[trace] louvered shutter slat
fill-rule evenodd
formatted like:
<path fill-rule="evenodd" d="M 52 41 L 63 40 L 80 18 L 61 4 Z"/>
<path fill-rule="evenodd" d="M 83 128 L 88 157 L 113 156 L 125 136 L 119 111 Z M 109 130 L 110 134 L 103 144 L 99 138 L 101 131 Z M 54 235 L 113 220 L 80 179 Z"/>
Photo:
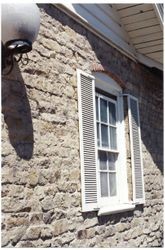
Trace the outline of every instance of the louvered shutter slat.
<path fill-rule="evenodd" d="M 96 135 L 95 112 L 95 91 L 94 80 L 93 76 L 91 76 L 81 71 L 78 71 L 78 91 L 79 113 L 79 120 L 80 140 L 80 144 L 81 166 L 81 171 L 82 193 L 82 211 L 91 211 L 97 208 L 97 186 L 96 163 Z"/>
<path fill-rule="evenodd" d="M 133 198 L 134 202 L 139 204 L 144 203 L 144 189 L 143 170 L 142 160 L 141 149 L 141 144 L 140 125 L 139 113 L 138 100 L 132 96 L 128 96 L 129 117 L 130 131 L 131 152 L 131 153 L 133 180 Z"/>

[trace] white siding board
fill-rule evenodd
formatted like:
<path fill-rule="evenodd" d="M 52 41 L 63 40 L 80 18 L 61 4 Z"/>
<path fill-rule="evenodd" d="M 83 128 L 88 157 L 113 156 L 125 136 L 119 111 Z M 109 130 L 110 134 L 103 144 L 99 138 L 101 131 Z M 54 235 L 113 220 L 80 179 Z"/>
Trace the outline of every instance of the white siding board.
<path fill-rule="evenodd" d="M 113 43 L 117 45 L 121 48 L 129 53 L 134 54 L 135 51 L 134 50 L 128 43 L 126 40 L 121 37 L 120 38 L 120 34 L 117 34 L 112 30 L 106 26 L 91 13 L 91 11 L 89 12 L 86 8 L 88 7 L 86 3 L 86 5 L 78 4 L 73 4 L 74 10 L 75 8 L 75 13 L 77 13 L 81 16 L 82 16 L 85 21 L 96 30 L 103 34 L 106 38 L 110 39 Z M 87 7 L 84 7 L 85 6 Z"/>
<path fill-rule="evenodd" d="M 164 64 L 162 63 L 163 61 L 163 57 L 162 57 L 158 59 L 156 58 L 157 59 L 152 59 L 159 63 Z M 163 70 L 163 69 L 162 68 L 162 70 Z"/>
<path fill-rule="evenodd" d="M 116 23 L 120 24 L 121 23 L 120 19 L 116 13 L 115 9 L 108 4 L 99 4 L 98 7 L 104 11 L 108 16 L 109 14 L 109 17 L 113 19 Z"/>
<path fill-rule="evenodd" d="M 162 64 L 163 60 L 163 59 L 162 55 L 160 58 L 158 58 L 152 55 L 147 56 L 149 55 L 146 56 L 157 62 Z M 163 69 L 162 68 L 162 70 L 163 70 Z"/>
<path fill-rule="evenodd" d="M 147 56 L 137 52 L 137 57 L 139 61 L 145 65 L 147 65 L 149 67 L 155 67 L 161 70 L 163 70 L 163 67 L 162 62 L 157 61 L 159 60 L 154 60 L 151 58 L 147 57 Z"/>
<path fill-rule="evenodd" d="M 150 53 L 158 51 L 162 51 L 163 53 L 163 43 L 162 45 L 158 45 L 144 48 L 138 49 L 139 52 L 144 54 L 149 53 Z"/>
<path fill-rule="evenodd" d="M 148 19 L 156 17 L 155 13 L 152 9 L 151 11 L 148 11 L 144 13 L 142 13 L 135 15 L 130 16 L 122 18 L 121 17 L 121 21 L 124 22 L 122 23 L 126 25 L 127 24 L 134 23 L 136 22 L 148 20 Z"/>
<path fill-rule="evenodd" d="M 123 17 L 132 16 L 130 15 L 141 14 L 139 13 L 144 12 L 148 11 L 153 10 L 153 8 L 152 4 L 142 4 L 140 5 L 136 5 L 138 6 L 131 5 L 133 6 L 122 10 L 120 10 L 118 11 L 121 18 Z"/>
<path fill-rule="evenodd" d="M 160 51 L 161 52 L 147 53 L 146 52 L 146 56 L 153 58 L 151 59 L 156 59 L 163 60 L 162 52 Z"/>
<path fill-rule="evenodd" d="M 157 58 L 150 56 L 148 57 L 158 63 L 162 64 L 163 61 L 163 57 Z M 164 68 L 160 69 L 163 70 L 163 69 Z"/>
<path fill-rule="evenodd" d="M 116 9 L 119 10 L 128 8 L 132 6 L 132 4 L 115 4 Z M 137 5 L 139 5 L 138 3 Z M 135 5 L 134 4 L 134 6 L 135 6 Z"/>
<path fill-rule="evenodd" d="M 82 8 L 83 7 L 92 15 L 97 19 L 104 25 L 114 32 L 115 34 L 121 38 L 122 38 L 126 41 L 129 42 L 128 36 L 124 29 L 121 28 L 121 25 L 120 25 L 114 21 L 105 13 L 99 8 L 97 4 L 90 4 L 86 5 L 82 4 Z"/>
<path fill-rule="evenodd" d="M 126 30 L 129 31 L 133 31 L 137 29 L 145 28 L 146 27 L 150 27 L 150 26 L 159 24 L 158 20 L 156 18 L 152 18 L 145 21 L 146 22 L 142 21 L 138 22 L 129 24 L 127 25 L 125 25 Z"/>
<path fill-rule="evenodd" d="M 146 42 L 135 45 L 135 47 L 136 49 L 147 48 L 151 46 L 160 45 L 164 44 L 163 43 L 162 39 L 158 39 L 150 42 Z"/>
<path fill-rule="evenodd" d="M 151 34 L 158 32 L 161 32 L 160 26 L 158 25 L 150 27 L 147 28 L 144 28 L 133 31 L 128 32 L 130 37 L 133 38 L 140 36 Z"/>
<path fill-rule="evenodd" d="M 155 62 L 161 62 L 162 56 L 159 55 L 160 51 L 163 55 L 163 35 L 161 27 L 155 11 L 154 4 L 140 4 L 134 5 L 136 4 L 128 5 L 123 4 L 118 5 L 118 4 L 114 5 L 116 9 L 119 14 L 121 21 L 124 25 L 125 30 L 127 31 L 132 44 L 136 50 L 137 53 L 140 53 L 148 58 L 155 60 Z M 150 58 L 150 54 L 151 52 L 151 56 Z"/>
<path fill-rule="evenodd" d="M 163 37 L 163 36 L 162 32 L 158 32 L 151 34 L 142 36 L 140 37 L 132 38 L 132 40 L 133 44 L 137 44 L 145 42 L 152 41 L 159 39 L 162 39 Z"/>

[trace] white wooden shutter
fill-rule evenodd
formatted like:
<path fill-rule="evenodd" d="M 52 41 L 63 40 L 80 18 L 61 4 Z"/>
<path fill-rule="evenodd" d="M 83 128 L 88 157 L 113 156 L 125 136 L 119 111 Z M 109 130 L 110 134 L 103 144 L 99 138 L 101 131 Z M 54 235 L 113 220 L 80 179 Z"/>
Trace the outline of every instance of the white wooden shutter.
<path fill-rule="evenodd" d="M 133 189 L 133 199 L 135 203 L 140 204 L 144 203 L 144 189 L 143 170 L 142 157 L 141 146 L 141 142 L 140 125 L 139 110 L 138 101 L 135 97 L 128 95 L 128 105 L 129 123 L 130 133 L 131 153 L 132 169 Z"/>
<path fill-rule="evenodd" d="M 96 141 L 96 130 L 95 97 L 95 84 L 94 77 L 81 71 L 82 70 L 77 70 L 78 82 L 78 92 L 79 114 L 79 119 L 80 141 L 80 147 L 81 167 L 81 171 L 82 193 L 82 212 L 91 211 L 97 209 L 97 179 L 96 164 L 97 160 Z"/>

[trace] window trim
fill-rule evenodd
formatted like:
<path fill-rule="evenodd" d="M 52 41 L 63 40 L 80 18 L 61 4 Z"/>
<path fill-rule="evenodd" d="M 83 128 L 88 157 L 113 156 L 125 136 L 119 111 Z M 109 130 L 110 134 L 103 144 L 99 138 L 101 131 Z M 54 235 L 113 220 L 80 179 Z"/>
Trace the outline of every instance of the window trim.
<path fill-rule="evenodd" d="M 111 205 L 116 206 L 116 213 L 118 212 L 118 208 L 119 206 L 121 210 L 121 206 L 125 203 L 129 204 L 128 195 L 128 189 L 127 174 L 126 153 L 126 146 L 124 148 L 123 145 L 126 145 L 125 136 L 124 118 L 123 99 L 122 93 L 122 89 L 114 80 L 102 73 L 95 72 L 93 75 L 95 76 L 95 96 L 97 92 L 97 89 L 100 89 L 104 91 L 108 94 L 111 94 L 116 96 L 117 100 L 113 100 L 116 104 L 116 110 L 118 119 L 117 122 L 117 143 L 118 147 L 117 149 L 118 153 L 117 168 L 118 166 L 117 177 L 117 186 L 118 194 L 117 199 L 109 198 L 108 196 L 108 199 L 104 199 L 100 197 L 100 191 L 99 170 L 98 161 L 97 163 L 97 167 L 98 193 L 98 200 L 99 214 L 101 214 L 103 209 L 106 210 L 106 213 L 110 213 L 114 212 Z M 98 155 L 98 151 L 97 140 L 96 142 L 96 150 Z M 119 174 L 120 171 L 123 170 L 122 174 Z M 121 141 L 121 137 L 122 139 L 122 144 Z M 98 160 L 98 156 L 97 154 L 97 158 Z M 119 140 L 120 137 L 120 142 Z"/>
<path fill-rule="evenodd" d="M 100 208 L 98 212 L 98 216 L 100 216 L 112 214 L 123 212 L 130 211 L 130 210 L 134 210 L 135 206 L 135 204 L 131 203 L 125 203 L 120 204 L 116 204 L 112 206 L 104 206 Z"/>
<path fill-rule="evenodd" d="M 82 202 L 82 212 L 98 211 L 98 215 L 103 215 L 107 214 L 118 213 L 124 211 L 132 210 L 136 204 L 143 204 L 144 202 L 137 200 L 130 200 L 128 196 L 127 168 L 126 147 L 124 148 L 121 142 L 117 145 L 121 145 L 122 149 L 125 149 L 125 156 L 119 165 L 122 172 L 122 165 L 125 161 L 125 175 L 127 194 L 123 190 L 122 180 L 120 186 L 121 186 L 122 194 L 120 198 L 120 203 L 116 204 L 107 204 L 104 207 L 103 204 L 99 204 L 98 195 L 98 176 L 97 151 L 98 153 L 96 134 L 97 134 L 96 123 L 95 96 L 96 88 L 100 89 L 100 85 L 103 91 L 117 96 L 117 99 L 120 104 L 118 107 L 118 111 L 121 116 L 119 125 L 120 129 L 124 131 L 121 135 L 122 140 L 126 141 L 125 135 L 124 108 L 124 96 L 129 94 L 123 94 L 122 89 L 116 82 L 104 73 L 96 72 L 92 75 L 85 72 L 81 70 L 77 69 L 77 75 L 78 83 L 77 81 L 78 99 L 79 121 L 80 150 L 81 170 L 81 186 L 82 196 L 81 194 Z M 92 133 L 89 138 L 88 130 L 90 126 Z M 92 149 L 89 155 L 88 149 L 91 143 Z M 144 186 L 144 176 L 142 176 L 143 182 Z M 139 115 L 139 106 L 137 111 Z M 92 183 L 90 179 L 92 175 Z M 109 81 L 103 81 L 107 79 Z M 82 112 L 86 112 L 87 110 L 87 114 Z M 84 129 L 82 131 L 82 125 Z M 140 142 L 140 147 L 142 146 Z M 142 161 L 142 154 L 141 159 Z"/>
<path fill-rule="evenodd" d="M 80 69 L 77 69 L 77 76 L 78 76 L 77 80 L 78 88 L 77 87 L 79 100 L 78 103 L 78 109 L 81 115 L 82 107 L 82 101 L 80 97 L 81 97 L 81 75 L 86 76 L 84 77 L 90 78 L 93 83 L 92 86 L 93 93 L 95 93 L 95 83 L 94 85 L 95 78 L 94 76 L 85 72 Z M 93 211 L 98 210 L 98 202 L 97 204 L 93 203 L 87 204 L 85 202 L 85 188 L 84 184 L 85 182 L 84 171 L 84 167 L 81 167 L 81 180 L 82 186 L 81 184 L 82 194 L 82 198 L 81 196 L 83 212 L 90 211 L 92 206 Z M 80 160 L 82 165 L 84 166 L 84 156 L 82 152 L 83 152 L 83 137 L 82 130 L 83 132 L 82 115 L 79 120 L 79 131 L 81 131 L 80 135 Z M 93 96 L 93 104 L 95 108 L 95 96 Z M 94 131 L 96 135 L 96 123 L 94 123 Z M 95 157 L 97 160 L 97 152 L 95 149 Z M 94 111 L 94 118 L 96 121 L 96 116 Z M 96 183 L 98 183 L 97 176 L 96 174 Z M 96 172 L 97 170 L 97 163 L 96 165 Z"/>
<path fill-rule="evenodd" d="M 144 204 L 145 202 L 145 195 L 144 178 L 144 172 L 142 156 L 142 152 L 141 135 L 140 117 L 139 110 L 139 104 L 138 99 L 134 96 L 127 94 L 124 95 L 127 96 L 128 100 L 128 109 L 129 123 L 129 127 L 132 127 L 131 114 L 131 110 L 130 105 L 131 107 L 130 101 L 131 103 L 130 99 L 132 99 L 136 101 L 137 103 L 137 113 L 139 126 L 138 127 L 138 137 L 140 144 L 139 142 L 140 152 L 140 159 L 141 167 L 142 177 L 141 175 L 142 180 L 143 196 L 143 198 L 136 200 L 135 176 L 134 160 L 133 147 L 133 138 L 132 129 L 130 132 L 130 143 L 131 151 L 132 165 L 133 163 L 132 170 L 132 176 L 133 194 L 133 201 L 137 203 L 135 204 Z"/>
<path fill-rule="evenodd" d="M 102 93 L 101 95 L 95 87 L 95 98 L 97 95 L 97 97 L 112 103 L 115 105 L 116 114 L 116 118 L 118 117 L 117 110 L 117 100 L 114 100 L 108 97 L 103 95 Z M 100 102 L 98 102 L 98 106 L 99 118 L 98 120 L 96 116 L 96 123 L 99 123 L 99 125 L 105 125 L 109 127 L 113 127 L 117 129 L 117 124 L 115 125 L 110 124 L 108 120 L 109 116 L 108 114 L 107 118 L 107 122 L 105 122 L 101 121 L 100 114 Z M 97 148 L 101 149 L 99 150 L 104 150 L 104 146 L 101 145 L 102 144 L 101 131 L 101 127 L 99 126 L 100 142 L 101 143 L 100 146 L 97 145 Z M 119 150 L 110 148 L 110 140 L 109 142 L 109 146 L 107 149 L 105 146 L 105 151 L 108 151 L 114 153 L 118 153 L 118 151 Z M 109 129 L 108 132 L 109 134 Z"/>
<path fill-rule="evenodd" d="M 97 171 L 98 177 L 98 198 L 101 205 L 106 205 L 107 203 L 116 204 L 119 198 L 118 191 L 118 184 L 117 186 L 118 180 L 118 173 L 117 169 L 118 161 L 117 159 L 115 163 L 116 167 L 116 170 L 114 171 L 116 174 L 116 187 L 117 193 L 115 196 L 101 197 L 101 185 L 100 176 L 100 172 L 113 172 L 109 170 L 108 169 L 104 171 L 105 170 L 100 170 L 99 161 L 99 156 L 97 160 L 98 168 L 98 173 Z M 97 91 L 99 90 L 95 88 L 95 96 L 97 96 L 97 97 L 112 103 L 115 104 L 116 116 L 116 126 L 115 124 L 116 131 L 117 133 L 118 128 L 117 119 L 118 121 L 117 104 L 117 100 L 113 100 L 107 96 L 103 95 L 101 92 L 101 94 Z M 109 146 L 108 148 L 101 145 L 100 146 L 96 145 L 97 153 L 98 156 L 99 152 L 100 151 L 112 153 L 119 155 L 118 147 L 117 149 L 111 149 L 110 146 L 110 137 L 109 139 Z M 96 119 L 96 123 L 99 122 L 100 124 L 104 124 L 104 122 L 101 122 L 101 118 L 99 117 L 99 120 Z M 101 129 L 99 125 L 100 131 L 100 142 L 102 145 L 101 134 Z M 110 117 L 107 117 L 107 123 L 105 123 L 108 127 L 110 126 L 109 123 L 108 118 Z M 100 116 L 100 104 L 98 101 L 99 105 L 98 109 L 99 111 L 99 116 Z M 107 183 L 109 189 L 109 179 Z M 109 130 L 108 128 L 108 132 L 109 134 Z M 109 190 L 108 188 L 108 192 L 109 194 Z M 108 94 L 107 91 L 106 94 Z M 116 142 L 117 144 L 117 141 Z"/>

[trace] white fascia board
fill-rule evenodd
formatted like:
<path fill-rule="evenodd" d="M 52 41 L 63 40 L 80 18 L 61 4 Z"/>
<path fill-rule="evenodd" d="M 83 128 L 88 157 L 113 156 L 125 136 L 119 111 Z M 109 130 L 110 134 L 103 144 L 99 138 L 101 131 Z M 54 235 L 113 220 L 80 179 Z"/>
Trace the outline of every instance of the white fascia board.
<path fill-rule="evenodd" d="M 153 4 L 153 5 L 156 15 L 158 18 L 162 32 L 163 30 L 163 25 L 164 27 L 163 20 L 163 19 L 159 10 L 158 5 L 159 4 Z"/>
<path fill-rule="evenodd" d="M 84 18 L 77 13 L 75 13 L 75 11 L 71 3 L 67 3 L 69 4 L 52 4 L 56 7 L 61 10 L 65 13 L 71 17 L 79 23 L 89 30 L 104 41 L 109 44 L 115 48 L 123 54 L 128 57 L 135 62 L 137 62 L 136 57 L 136 55 L 123 49 L 114 43 L 109 39 L 107 38 L 101 33 L 97 30 L 92 27 Z"/>
<path fill-rule="evenodd" d="M 155 60 L 150 59 L 150 58 L 139 53 L 137 53 L 137 57 L 138 61 L 149 67 L 154 67 L 158 68 L 158 69 L 163 71 L 163 64 L 160 63 L 155 61 Z"/>

